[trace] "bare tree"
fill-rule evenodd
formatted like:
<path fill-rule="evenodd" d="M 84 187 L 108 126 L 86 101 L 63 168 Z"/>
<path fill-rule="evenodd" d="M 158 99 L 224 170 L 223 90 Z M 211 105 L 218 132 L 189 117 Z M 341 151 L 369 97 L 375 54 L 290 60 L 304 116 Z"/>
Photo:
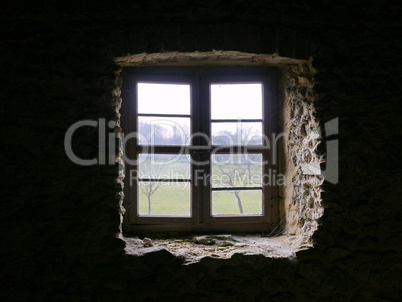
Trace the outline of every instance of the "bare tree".
<path fill-rule="evenodd" d="M 160 124 L 155 121 L 148 122 L 146 121 L 140 121 L 138 126 L 139 126 L 138 132 L 141 134 L 140 139 L 142 144 L 171 145 L 186 145 L 190 138 L 190 132 L 189 134 L 190 127 L 188 123 L 182 124 L 175 123 L 172 121 L 168 120 L 164 122 L 163 120 L 159 120 Z"/>
<path fill-rule="evenodd" d="M 157 190 L 160 186 L 161 185 L 160 182 L 156 181 L 155 182 L 151 181 L 149 182 L 141 182 L 140 184 L 140 188 L 142 192 L 146 195 L 148 203 L 148 215 L 152 214 L 151 213 L 151 197 Z"/>
<path fill-rule="evenodd" d="M 148 179 L 150 181 L 141 181 L 139 184 L 142 193 L 147 197 L 148 207 L 148 215 L 152 214 L 151 213 L 151 197 L 158 189 L 161 185 L 160 177 L 161 171 L 161 166 L 156 165 L 151 163 L 149 159 L 146 159 L 144 162 L 140 163 L 140 176 Z"/>
<path fill-rule="evenodd" d="M 227 177 L 227 185 L 228 185 L 234 189 L 233 191 L 237 202 L 237 204 L 239 211 L 240 214 L 244 214 L 243 209 L 241 198 L 239 195 L 240 191 L 235 189 L 236 188 L 235 183 L 235 178 L 236 176 L 235 171 L 229 171 L 226 169 L 221 165 L 217 165 L 218 170 L 224 175 Z"/>
<path fill-rule="evenodd" d="M 216 166 L 221 175 L 223 175 L 226 177 L 225 181 L 227 186 L 233 188 L 233 192 L 235 196 L 240 214 L 243 214 L 243 210 L 242 201 L 240 195 L 240 190 L 236 190 L 236 187 L 238 187 L 237 176 L 244 175 L 243 180 L 241 187 L 251 183 L 252 168 L 255 164 L 255 156 L 249 154 L 247 155 L 240 155 L 240 162 L 227 165 L 217 164 Z M 231 141 L 235 144 L 244 145 L 257 145 L 261 143 L 261 136 L 251 127 L 243 127 L 236 132 L 222 131 L 217 135 L 215 139 L 217 144 L 227 144 L 227 141 Z"/>
<path fill-rule="evenodd" d="M 182 125 L 176 124 L 170 137 L 168 137 L 169 142 L 170 142 L 175 145 L 186 145 L 190 140 L 190 134 L 189 132 L 190 128 L 189 124 L 186 123 Z"/>
<path fill-rule="evenodd" d="M 159 144 L 163 143 L 165 139 L 165 135 L 163 131 L 164 129 L 160 125 L 156 124 L 152 124 L 149 122 L 144 121 L 140 121 L 138 127 L 138 131 L 140 135 L 141 133 L 140 139 L 140 143 L 143 144 L 149 145 L 153 143 Z"/>

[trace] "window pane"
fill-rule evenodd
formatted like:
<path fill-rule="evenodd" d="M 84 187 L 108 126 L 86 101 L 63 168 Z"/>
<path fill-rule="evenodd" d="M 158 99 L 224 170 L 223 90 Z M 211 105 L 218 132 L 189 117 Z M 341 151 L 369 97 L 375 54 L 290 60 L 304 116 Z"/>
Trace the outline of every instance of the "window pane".
<path fill-rule="evenodd" d="M 139 116 L 138 119 L 139 145 L 188 145 L 190 142 L 190 118 L 182 118 L 160 117 L 143 117 Z"/>
<path fill-rule="evenodd" d="M 232 191 L 212 191 L 212 215 L 262 215 L 262 190 L 234 190 Z"/>
<path fill-rule="evenodd" d="M 262 154 L 216 154 L 211 156 L 212 168 L 211 183 L 213 188 L 220 187 L 262 187 Z"/>
<path fill-rule="evenodd" d="M 154 215 L 177 216 L 190 216 L 190 183 L 186 182 L 139 182 L 138 186 L 139 186 L 138 192 L 139 198 L 138 211 L 140 216 Z"/>
<path fill-rule="evenodd" d="M 211 119 L 262 119 L 262 84 L 213 84 L 210 86 L 211 90 Z"/>
<path fill-rule="evenodd" d="M 226 123 L 211 123 L 211 129 L 212 145 L 260 145 L 263 143 L 262 134 L 262 122 L 228 122 Z"/>
<path fill-rule="evenodd" d="M 139 154 L 139 178 L 156 179 L 154 180 L 165 179 L 169 179 L 173 180 L 182 179 L 190 179 L 191 175 L 190 170 L 190 155 L 168 154 Z"/>
<path fill-rule="evenodd" d="M 186 84 L 172 84 L 150 83 L 138 83 L 138 113 L 159 114 L 190 114 L 190 85 Z"/>

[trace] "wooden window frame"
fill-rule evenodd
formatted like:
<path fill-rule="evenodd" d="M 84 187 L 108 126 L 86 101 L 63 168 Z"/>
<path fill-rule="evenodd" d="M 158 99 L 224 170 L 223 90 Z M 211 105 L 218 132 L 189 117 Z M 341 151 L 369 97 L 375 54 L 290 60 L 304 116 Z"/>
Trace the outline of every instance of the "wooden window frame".
<path fill-rule="evenodd" d="M 263 131 L 267 138 L 272 138 L 272 134 L 278 134 L 279 128 L 278 70 L 272 67 L 259 67 L 205 66 L 199 67 L 167 66 L 140 67 L 124 68 L 122 75 L 123 81 L 121 118 L 123 134 L 136 133 L 137 129 L 137 82 L 180 83 L 191 84 L 191 133 L 202 132 L 210 136 L 210 103 L 209 88 L 211 83 L 263 83 Z M 191 165 L 192 192 L 191 197 L 191 217 L 161 217 L 139 216 L 137 208 L 138 191 L 136 180 L 131 186 L 128 171 L 132 170 L 137 171 L 137 166 L 125 163 L 125 199 L 124 204 L 127 210 L 124 219 L 124 231 L 129 233 L 170 232 L 267 232 L 273 229 L 279 222 L 278 185 L 262 186 L 263 202 L 263 214 L 259 216 L 211 216 L 211 186 L 208 180 L 205 186 L 195 185 L 197 165 Z M 272 152 L 278 155 L 278 150 L 272 150 L 271 146 L 229 146 L 225 148 L 221 146 L 213 146 L 209 148 L 201 138 L 197 137 L 185 150 L 194 159 L 205 161 L 211 153 L 219 148 L 219 153 L 226 153 L 230 151 L 244 151 L 261 154 L 269 163 L 263 165 L 263 172 L 266 176 L 272 169 L 279 169 L 272 165 Z M 148 147 L 138 145 L 137 137 L 126 141 L 123 152 L 130 158 L 134 159 Z M 154 146 L 155 153 L 178 153 L 181 146 Z M 205 164 L 201 168 L 208 177 L 211 173 L 211 164 Z"/>

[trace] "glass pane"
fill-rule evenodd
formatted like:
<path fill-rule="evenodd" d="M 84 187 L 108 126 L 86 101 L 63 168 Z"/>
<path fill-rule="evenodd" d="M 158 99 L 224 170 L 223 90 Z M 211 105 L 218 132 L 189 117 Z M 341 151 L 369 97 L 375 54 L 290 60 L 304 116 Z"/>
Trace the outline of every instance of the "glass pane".
<path fill-rule="evenodd" d="M 190 155 L 168 154 L 139 154 L 139 178 L 145 178 L 158 180 L 159 179 L 169 179 L 173 180 L 182 179 L 190 179 L 191 175 L 190 170 Z"/>
<path fill-rule="evenodd" d="M 150 83 L 138 83 L 138 113 L 159 114 L 190 114 L 190 85 L 186 84 L 172 84 Z"/>
<path fill-rule="evenodd" d="M 262 134 L 262 122 L 229 122 L 227 123 L 211 123 L 211 129 L 212 145 L 260 145 L 263 143 Z"/>
<path fill-rule="evenodd" d="M 262 215 L 262 190 L 240 190 L 236 191 L 212 191 L 212 215 Z"/>
<path fill-rule="evenodd" d="M 154 215 L 177 216 L 190 216 L 190 183 L 186 182 L 139 182 L 139 187 L 138 191 L 139 198 L 138 211 L 140 216 Z"/>
<path fill-rule="evenodd" d="M 262 119 L 262 84 L 213 84 L 210 86 L 211 90 L 211 119 Z"/>
<path fill-rule="evenodd" d="M 213 188 L 220 187 L 262 187 L 262 154 L 216 154 L 211 156 L 212 168 L 211 183 Z"/>
<path fill-rule="evenodd" d="M 139 145 L 188 145 L 190 142 L 190 118 L 182 118 L 160 117 L 143 117 L 139 116 L 138 121 Z"/>

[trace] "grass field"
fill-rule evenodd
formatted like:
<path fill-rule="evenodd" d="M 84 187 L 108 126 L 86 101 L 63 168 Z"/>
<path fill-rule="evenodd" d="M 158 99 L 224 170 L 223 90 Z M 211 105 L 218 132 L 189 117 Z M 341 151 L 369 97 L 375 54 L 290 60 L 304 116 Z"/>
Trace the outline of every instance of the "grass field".
<path fill-rule="evenodd" d="M 183 215 L 190 216 L 190 187 L 188 183 L 186 188 L 182 188 L 187 184 L 183 183 L 163 183 L 155 192 L 151 197 L 151 215 Z M 139 189 L 139 215 L 148 215 L 148 200 L 146 195 Z"/>
<path fill-rule="evenodd" d="M 191 201 L 191 196 L 190 183 L 182 182 L 165 182 L 160 184 L 156 191 L 152 192 L 153 186 L 140 186 L 139 195 L 139 215 L 148 215 L 148 200 L 146 192 L 148 192 L 151 200 L 151 215 L 171 215 L 190 216 Z M 224 187 L 238 187 L 261 186 L 262 165 L 250 162 L 241 156 L 235 155 L 222 154 L 212 156 L 211 175 L 210 181 L 213 188 Z M 139 171 L 140 178 L 163 179 L 190 179 L 190 160 L 188 156 L 182 155 L 175 159 L 176 155 L 160 154 L 155 154 L 153 159 L 156 162 L 151 162 L 151 155 L 141 155 L 142 162 Z M 212 211 L 213 215 L 239 215 L 240 213 L 237 199 L 233 191 L 228 191 L 214 191 L 212 194 Z M 246 190 L 239 192 L 243 210 L 243 214 L 262 214 L 262 192 L 259 190 Z M 255 155 L 250 155 L 257 163 L 262 161 L 262 155 Z"/>
<path fill-rule="evenodd" d="M 187 183 L 187 187 L 183 189 L 185 183 L 164 183 L 159 187 L 151 197 L 151 215 L 190 215 L 190 187 Z M 220 215 L 239 214 L 239 209 L 237 204 L 237 200 L 233 191 L 215 191 L 212 195 L 212 209 L 214 215 Z M 239 193 L 242 203 L 244 214 L 260 214 L 262 202 L 261 191 L 256 190 L 254 191 L 242 191 Z M 139 190 L 139 215 L 148 215 L 148 200 L 145 194 Z"/>

